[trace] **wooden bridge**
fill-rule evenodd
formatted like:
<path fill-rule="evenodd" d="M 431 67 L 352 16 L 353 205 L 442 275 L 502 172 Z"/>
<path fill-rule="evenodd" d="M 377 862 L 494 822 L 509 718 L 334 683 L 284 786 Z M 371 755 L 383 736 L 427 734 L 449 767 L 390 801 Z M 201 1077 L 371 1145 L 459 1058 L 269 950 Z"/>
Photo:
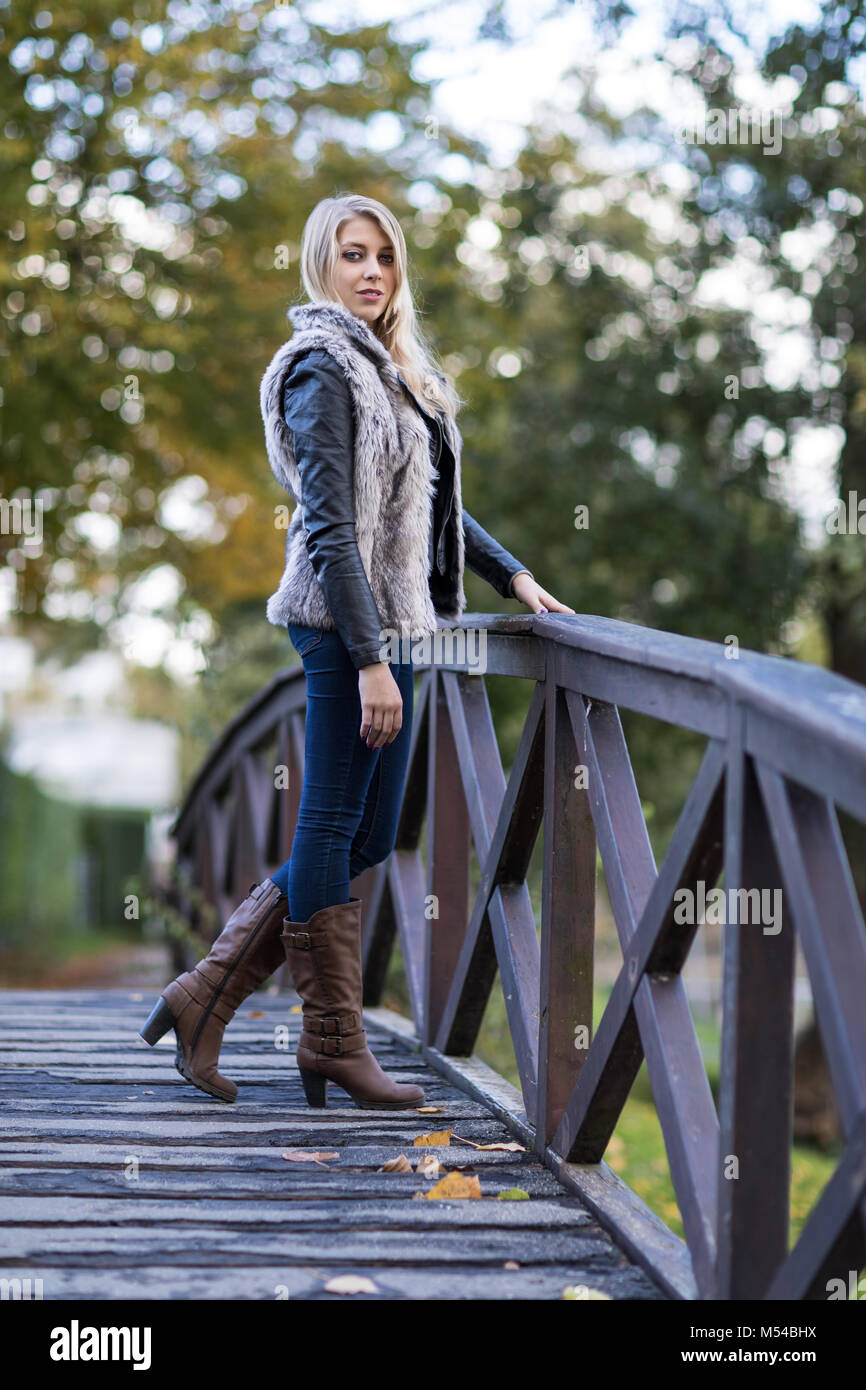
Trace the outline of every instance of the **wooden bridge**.
<path fill-rule="evenodd" d="M 458 1065 L 451 1077 L 438 1073 L 398 1016 L 371 1009 L 366 1019 L 370 1043 L 382 1066 L 397 1079 L 422 1082 L 429 1111 L 383 1112 L 330 1104 L 326 1111 L 307 1108 L 294 1058 L 301 1016 L 290 1011 L 296 995 L 262 993 L 247 1000 L 226 1033 L 223 1068 L 242 1088 L 234 1105 L 218 1103 L 181 1080 L 174 1069 L 174 1034 L 152 1050 L 137 1037 L 146 1001 L 130 991 L 4 992 L 0 997 L 3 1106 L 0 1115 L 0 1275 L 14 1295 L 63 1300 L 340 1300 L 333 1279 L 369 1280 L 354 1297 L 377 1299 L 560 1299 L 569 1287 L 577 1298 L 662 1300 L 665 1291 L 621 1250 L 579 1197 L 568 1193 L 534 1153 L 525 1124 L 522 1144 L 504 1117 L 520 1096 L 480 1063 Z M 475 1198 L 428 1198 L 446 1173 L 478 1189 Z M 646 1237 L 664 1246 L 662 1225 L 646 1212 Z M 628 1191 L 613 1178 L 604 1202 L 621 1204 Z M 440 1162 L 441 1172 L 425 1177 L 417 1170 L 425 1155 Z M 403 1154 L 403 1170 L 381 1171 Z"/>
<path fill-rule="evenodd" d="M 183 1297 L 230 1285 L 240 1269 L 252 1297 L 313 1295 L 333 1268 L 365 1274 L 391 1295 L 432 1297 L 445 1285 L 474 1297 L 560 1297 L 567 1284 L 621 1298 L 826 1299 L 827 1283 L 866 1262 L 866 933 L 837 814 L 866 823 L 866 689 L 815 667 L 599 618 L 556 615 L 505 618 L 470 614 L 420 671 L 406 790 L 394 854 L 352 884 L 364 904 L 365 1012 L 374 1049 L 403 1078 L 422 1076 L 433 1113 L 386 1118 L 352 1108 L 315 1113 L 300 1105 L 292 1054 L 276 1059 L 272 1030 L 294 996 L 260 996 L 228 1030 L 227 1071 L 247 1083 L 236 1107 L 217 1106 L 187 1088 L 166 1100 L 170 1071 L 118 1042 L 138 1025 L 141 1004 L 102 995 L 44 1003 L 42 1028 L 59 1028 L 68 1048 L 34 1036 L 25 1016 L 39 1001 L 7 998 L 4 1051 L 21 1083 L 4 1118 L 4 1193 L 28 1193 L 14 1262 L 107 1291 L 117 1236 L 106 1232 L 82 1266 L 80 1240 L 57 1224 L 51 1245 L 44 1227 L 63 1218 L 54 1198 L 75 1196 L 82 1226 L 127 1222 L 133 1265 Z M 193 919 L 202 894 L 220 926 L 246 889 L 289 856 L 303 775 L 305 681 L 300 663 L 278 675 L 224 731 L 190 789 L 174 827 Z M 801 947 L 844 1134 L 844 1154 L 792 1250 L 789 1245 L 795 950 Z M 618 711 L 627 709 L 705 736 L 704 756 L 660 867 L 655 864 Z M 604 1164 L 604 1155 L 642 1061 L 646 1061 L 686 1240 L 679 1241 Z M 718 1105 L 710 1089 L 681 973 L 701 923 L 682 919 L 682 890 L 708 894 L 722 876 L 730 914 L 724 929 L 723 1022 Z M 390 1197 L 395 1181 L 423 1188 L 428 1179 L 378 1171 L 396 1153 L 416 1159 L 419 1120 L 451 1132 L 449 1147 L 428 1150 L 456 1172 L 455 1147 L 480 1180 L 481 1201 L 425 1202 Z M 622 954 L 622 967 L 597 1030 L 593 1035 L 596 855 L 600 854 Z M 507 780 L 487 700 L 485 673 L 530 682 L 528 713 Z M 499 977 L 521 1086 L 510 1087 L 472 1056 L 485 1006 Z M 405 1021 L 378 1007 L 395 939 L 404 962 L 411 1017 Z M 171 1266 L 160 1267 L 145 1230 L 167 1204 L 174 1214 Z M 537 929 L 525 876 L 540 827 L 544 824 L 541 924 Z M 146 1187 L 120 1186 L 119 1150 L 138 1156 Z M 783 913 L 770 927 L 761 915 L 762 893 L 781 894 Z M 279 1156 L 284 1148 L 339 1154 L 320 1165 Z M 231 1275 L 203 1259 L 203 1247 L 233 1254 Z M 501 1186 L 523 1188 L 529 1200 L 499 1201 Z M 274 788 L 278 767 L 288 768 L 288 791 Z M 87 1143 L 100 1157 L 78 1173 Z M 473 1148 L 495 1142 L 522 1144 L 522 1150 Z M 471 887 L 472 847 L 481 873 Z M 29 1220 L 44 1237 L 27 1239 Z"/>

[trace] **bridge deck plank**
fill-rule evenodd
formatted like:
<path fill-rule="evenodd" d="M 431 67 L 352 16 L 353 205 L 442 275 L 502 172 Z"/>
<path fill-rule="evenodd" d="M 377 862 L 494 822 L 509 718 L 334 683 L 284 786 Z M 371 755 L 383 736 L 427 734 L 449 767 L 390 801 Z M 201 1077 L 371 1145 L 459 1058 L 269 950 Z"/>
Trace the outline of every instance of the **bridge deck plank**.
<path fill-rule="evenodd" d="M 380 1063 L 395 1079 L 420 1081 L 436 1113 L 364 1111 L 332 1086 L 327 1111 L 311 1111 L 304 1099 L 293 1055 L 300 1024 L 293 994 L 260 994 L 248 1000 L 226 1035 L 222 1067 L 241 1087 L 236 1104 L 224 1105 L 189 1086 L 174 1072 L 172 1046 L 150 1049 L 136 1036 L 151 1001 L 127 990 L 0 991 L 0 1278 L 41 1278 L 44 1299 L 256 1299 L 329 1297 L 323 1286 L 334 1274 L 366 1274 L 385 1297 L 415 1299 L 560 1299 L 567 1284 L 583 1284 L 615 1299 L 658 1300 L 666 1296 L 616 1244 L 580 1199 L 567 1191 L 533 1153 L 474 1149 L 471 1143 L 513 1142 L 513 1136 L 494 1112 L 442 1076 L 409 1044 L 371 1023 L 367 1035 Z M 378 1171 L 386 1160 L 404 1152 L 414 1165 L 424 1152 L 480 1178 L 482 1198 L 459 1201 L 419 1201 L 432 1180 Z M 286 1161 L 282 1153 L 297 1150 L 336 1152 L 324 1165 Z M 453 1129 L 449 1146 L 415 1147 L 414 1137 L 439 1129 Z M 275 1048 L 275 1027 L 289 1023 L 288 1048 Z M 518 1186 L 530 1200 L 499 1201 L 499 1194 Z"/>

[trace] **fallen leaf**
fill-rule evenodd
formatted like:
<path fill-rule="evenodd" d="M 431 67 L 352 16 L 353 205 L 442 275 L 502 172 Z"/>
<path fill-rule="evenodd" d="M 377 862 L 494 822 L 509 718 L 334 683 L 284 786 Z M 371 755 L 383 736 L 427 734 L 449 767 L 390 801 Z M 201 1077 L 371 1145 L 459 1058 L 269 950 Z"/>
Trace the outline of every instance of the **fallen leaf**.
<path fill-rule="evenodd" d="M 452 1199 L 481 1198 L 482 1194 L 479 1180 L 477 1176 L 465 1176 L 456 1172 L 450 1172 L 425 1194 L 426 1199 Z"/>
<path fill-rule="evenodd" d="M 286 1160 L 296 1162 L 314 1162 L 326 1166 L 323 1160 L 335 1159 L 339 1158 L 339 1152 L 316 1152 L 301 1150 L 286 1151 L 282 1153 L 281 1157 Z"/>
<path fill-rule="evenodd" d="M 417 1174 L 426 1178 L 431 1178 L 436 1176 L 443 1167 L 434 1155 L 424 1155 L 419 1161 L 416 1170 Z"/>
<path fill-rule="evenodd" d="M 529 1199 L 529 1193 L 518 1187 L 513 1187 L 497 1194 L 496 1200 L 520 1200 Z"/>
<path fill-rule="evenodd" d="M 385 1164 L 376 1171 L 380 1172 L 412 1172 L 411 1164 L 404 1154 L 400 1154 L 398 1157 L 387 1160 Z"/>
<path fill-rule="evenodd" d="M 132 993 L 127 997 L 132 1001 L 139 1002 L 143 999 L 143 995 L 139 993 Z"/>
<path fill-rule="evenodd" d="M 260 1010 L 251 1011 L 248 1015 L 248 1017 L 253 1018 L 260 1018 L 266 1016 L 264 1012 Z"/>
<path fill-rule="evenodd" d="M 446 1146 L 450 1145 L 450 1137 L 453 1131 L 452 1129 L 448 1129 L 417 1136 L 414 1140 L 414 1146 Z"/>
<path fill-rule="evenodd" d="M 331 1278 L 324 1286 L 325 1290 L 332 1293 L 344 1294 L 367 1293 L 375 1294 L 379 1292 L 378 1286 L 368 1277 L 348 1274 Z"/>
<path fill-rule="evenodd" d="M 143 1093 L 145 1095 L 152 1095 L 156 1093 L 152 1090 L 144 1090 Z"/>
<path fill-rule="evenodd" d="M 295 1013 L 302 1013 L 302 1005 L 296 1005 L 290 1007 L 290 1012 Z"/>
<path fill-rule="evenodd" d="M 509 1260 L 504 1263 L 504 1268 L 510 1270 L 516 1270 L 521 1267 L 519 1263 L 513 1260 Z"/>
<path fill-rule="evenodd" d="M 599 1290 L 590 1288 L 586 1285 L 567 1285 L 562 1294 L 562 1299 L 567 1300 L 597 1300 L 612 1301 L 611 1296 L 606 1294 Z"/>
<path fill-rule="evenodd" d="M 437 1113 L 444 1109 L 444 1106 L 431 1106 L 416 1107 L 416 1113 Z"/>

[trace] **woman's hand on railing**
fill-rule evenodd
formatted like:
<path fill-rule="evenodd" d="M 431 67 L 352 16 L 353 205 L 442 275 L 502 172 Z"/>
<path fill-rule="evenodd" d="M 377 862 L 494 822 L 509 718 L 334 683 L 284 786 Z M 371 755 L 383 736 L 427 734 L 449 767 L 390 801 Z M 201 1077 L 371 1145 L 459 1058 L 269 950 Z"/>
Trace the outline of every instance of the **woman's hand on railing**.
<path fill-rule="evenodd" d="M 575 610 L 571 607 L 558 601 L 555 597 L 546 591 L 527 572 L 521 572 L 512 581 L 512 592 L 515 597 L 535 612 L 561 612 L 574 614 Z"/>
<path fill-rule="evenodd" d="M 368 748 L 378 748 L 393 741 L 401 730 L 403 700 L 398 686 L 387 662 L 377 662 L 359 669 L 359 691 L 362 708 L 362 719 L 359 736 L 365 738 Z"/>

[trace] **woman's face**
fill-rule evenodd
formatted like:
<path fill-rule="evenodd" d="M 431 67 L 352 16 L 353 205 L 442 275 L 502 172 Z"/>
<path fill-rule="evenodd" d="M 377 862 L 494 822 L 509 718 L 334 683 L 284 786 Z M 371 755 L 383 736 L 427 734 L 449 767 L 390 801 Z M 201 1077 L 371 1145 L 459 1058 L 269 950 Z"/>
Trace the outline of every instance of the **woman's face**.
<path fill-rule="evenodd" d="M 372 326 L 385 311 L 393 295 L 396 283 L 395 255 L 391 244 L 376 222 L 368 216 L 359 215 L 345 222 L 337 233 L 340 252 L 334 276 L 336 290 L 341 301 L 357 316 Z"/>

